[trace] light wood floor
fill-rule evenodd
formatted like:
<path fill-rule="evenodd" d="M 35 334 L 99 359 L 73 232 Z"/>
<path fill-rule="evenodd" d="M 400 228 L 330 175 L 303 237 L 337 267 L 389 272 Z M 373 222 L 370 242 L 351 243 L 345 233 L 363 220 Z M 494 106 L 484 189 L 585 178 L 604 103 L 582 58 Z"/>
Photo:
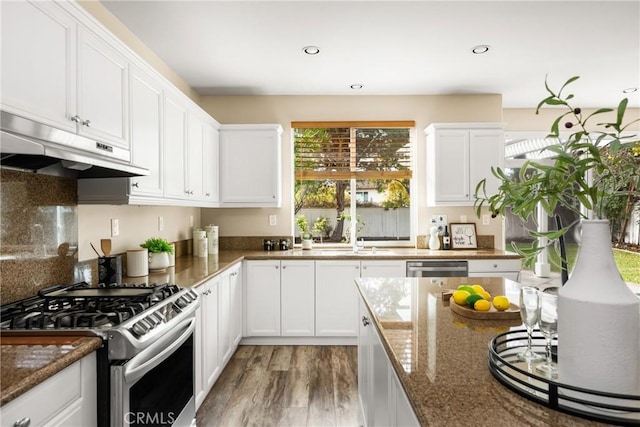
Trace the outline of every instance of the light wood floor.
<path fill-rule="evenodd" d="M 211 426 L 229 427 L 242 426 L 357 426 L 358 401 L 357 394 L 357 346 L 240 346 L 222 373 L 197 413 L 197 423 L 198 427 Z"/>

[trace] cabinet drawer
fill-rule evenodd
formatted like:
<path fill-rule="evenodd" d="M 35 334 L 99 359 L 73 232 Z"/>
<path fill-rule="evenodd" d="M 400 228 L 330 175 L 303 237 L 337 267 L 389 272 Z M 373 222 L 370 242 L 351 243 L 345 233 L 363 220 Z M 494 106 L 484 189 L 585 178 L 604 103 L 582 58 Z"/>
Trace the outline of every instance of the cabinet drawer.
<path fill-rule="evenodd" d="M 15 422 L 24 418 L 30 418 L 32 426 L 44 425 L 59 413 L 77 401 L 82 398 L 81 385 L 82 378 L 81 371 L 81 361 L 77 361 L 29 391 L 2 407 L 2 426 L 13 426 Z"/>
<path fill-rule="evenodd" d="M 475 272 L 486 272 L 521 271 L 521 259 L 488 259 L 486 260 L 468 260 L 468 271 L 470 276 Z"/>

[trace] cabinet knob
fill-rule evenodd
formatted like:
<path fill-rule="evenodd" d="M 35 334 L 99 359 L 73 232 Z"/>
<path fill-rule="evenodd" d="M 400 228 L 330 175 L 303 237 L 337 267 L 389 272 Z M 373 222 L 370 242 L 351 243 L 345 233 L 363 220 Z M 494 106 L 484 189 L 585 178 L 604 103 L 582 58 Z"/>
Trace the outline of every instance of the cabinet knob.
<path fill-rule="evenodd" d="M 282 269 L 286 269 L 286 266 L 282 266 Z"/>
<path fill-rule="evenodd" d="M 499 266 L 497 264 L 493 264 L 493 267 L 496 268 Z"/>
<path fill-rule="evenodd" d="M 276 269 L 279 269 L 279 266 L 275 266 Z"/>
<path fill-rule="evenodd" d="M 29 427 L 31 422 L 30 418 L 27 417 L 17 421 L 14 423 L 14 427 Z"/>
<path fill-rule="evenodd" d="M 80 117 L 77 115 L 75 115 L 71 117 L 70 120 L 76 123 L 80 123 L 82 121 Z"/>
<path fill-rule="evenodd" d="M 139 188 L 139 184 L 138 182 L 134 182 L 132 185 L 132 187 Z"/>
<path fill-rule="evenodd" d="M 359 266 L 355 266 L 355 269 L 359 269 Z"/>
<path fill-rule="evenodd" d="M 210 195 L 210 193 L 205 193 L 208 198 Z"/>
<path fill-rule="evenodd" d="M 91 120 L 84 120 L 83 122 L 82 120 L 82 125 L 87 126 L 85 127 L 90 127 L 91 122 L 89 121 Z"/>
<path fill-rule="evenodd" d="M 365 316 L 362 316 L 362 322 L 364 327 L 365 325 L 365 327 L 369 325 L 370 325 L 370 319 Z"/>

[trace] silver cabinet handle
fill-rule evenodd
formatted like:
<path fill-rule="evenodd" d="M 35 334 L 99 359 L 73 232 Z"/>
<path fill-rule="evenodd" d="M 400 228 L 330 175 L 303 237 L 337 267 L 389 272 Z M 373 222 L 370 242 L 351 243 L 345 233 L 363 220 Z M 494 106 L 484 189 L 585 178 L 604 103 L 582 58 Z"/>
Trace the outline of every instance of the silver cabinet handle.
<path fill-rule="evenodd" d="M 191 190 L 190 192 L 189 190 L 189 194 L 192 195 L 195 193 Z"/>
<path fill-rule="evenodd" d="M 90 127 L 91 122 L 89 121 L 91 120 L 83 120 L 82 122 L 82 126 L 83 125 L 87 127 Z"/>
<path fill-rule="evenodd" d="M 82 121 L 80 117 L 77 115 L 75 115 L 71 117 L 70 120 L 74 122 L 79 123 Z"/>
<path fill-rule="evenodd" d="M 364 327 L 365 325 L 365 327 L 369 325 L 370 325 L 370 319 L 365 316 L 362 316 L 362 322 Z"/>
<path fill-rule="evenodd" d="M 17 421 L 14 423 L 14 427 L 29 427 L 31 422 L 30 418 L 27 417 Z"/>
<path fill-rule="evenodd" d="M 138 182 L 134 182 L 132 185 L 132 187 L 139 188 L 139 184 Z"/>

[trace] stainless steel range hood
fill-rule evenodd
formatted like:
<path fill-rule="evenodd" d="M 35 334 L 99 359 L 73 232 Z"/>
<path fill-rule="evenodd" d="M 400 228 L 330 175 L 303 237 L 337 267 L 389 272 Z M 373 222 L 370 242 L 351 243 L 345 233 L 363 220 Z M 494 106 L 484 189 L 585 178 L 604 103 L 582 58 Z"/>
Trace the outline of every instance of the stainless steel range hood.
<path fill-rule="evenodd" d="M 76 178 L 99 178 L 128 177 L 150 175 L 147 169 L 129 164 L 130 152 L 119 147 L 97 141 L 30 120 L 13 114 L 1 111 L 0 148 L 0 166 L 41 173 L 47 173 L 52 170 L 71 170 Z"/>

